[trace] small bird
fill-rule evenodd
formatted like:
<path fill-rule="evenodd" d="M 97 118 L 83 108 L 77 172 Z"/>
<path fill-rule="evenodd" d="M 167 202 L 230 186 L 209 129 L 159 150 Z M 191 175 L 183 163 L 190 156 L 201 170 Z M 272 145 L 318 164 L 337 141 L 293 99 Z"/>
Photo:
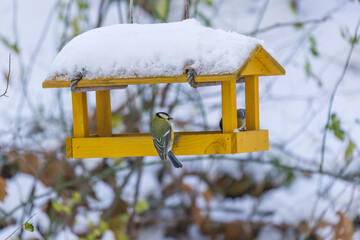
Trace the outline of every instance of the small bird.
<path fill-rule="evenodd" d="M 237 109 L 237 129 L 240 131 L 245 130 L 246 124 L 245 109 L 244 109 L 240 108 L 242 109 Z M 219 126 L 222 132 L 223 129 L 222 126 L 222 119 L 221 117 L 219 124 Z"/>
<path fill-rule="evenodd" d="M 174 137 L 174 133 L 170 121 L 172 119 L 167 113 L 163 112 L 157 112 L 153 117 L 150 130 L 152 135 L 154 145 L 161 159 L 161 160 L 165 160 L 170 159 L 172 163 L 175 168 L 182 168 L 183 165 L 179 162 L 171 150 L 173 145 Z"/>

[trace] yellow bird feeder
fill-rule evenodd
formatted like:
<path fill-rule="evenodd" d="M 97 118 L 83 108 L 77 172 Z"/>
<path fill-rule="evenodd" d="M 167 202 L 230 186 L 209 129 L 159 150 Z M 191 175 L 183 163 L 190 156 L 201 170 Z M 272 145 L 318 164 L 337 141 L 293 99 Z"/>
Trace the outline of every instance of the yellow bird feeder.
<path fill-rule="evenodd" d="M 185 155 L 232 154 L 269 150 L 268 135 L 268 130 L 260 129 L 259 120 L 259 76 L 285 75 L 285 71 L 281 66 L 260 44 L 256 44 L 250 53 L 236 71 L 230 73 L 211 75 L 198 75 L 194 78 L 196 83 L 209 83 L 220 82 L 221 86 L 223 126 L 223 131 L 179 132 L 174 133 L 178 138 L 177 145 L 172 147 L 176 156 Z M 94 158 L 117 157 L 150 156 L 157 156 L 150 133 L 130 133 L 112 134 L 112 127 L 110 90 L 97 90 L 96 96 L 97 135 L 89 135 L 88 123 L 87 92 L 72 92 L 73 122 L 74 136 L 66 139 L 67 158 Z M 188 79 L 186 74 L 172 76 L 168 74 L 165 76 L 145 77 L 118 78 L 113 76 L 89 79 L 85 77 L 78 82 L 77 88 L 115 88 L 120 86 L 142 84 L 187 83 Z M 236 85 L 240 82 L 245 82 L 246 131 L 234 132 L 237 126 Z M 43 88 L 64 88 L 70 86 L 70 78 L 57 75 L 46 79 L 43 83 Z"/>

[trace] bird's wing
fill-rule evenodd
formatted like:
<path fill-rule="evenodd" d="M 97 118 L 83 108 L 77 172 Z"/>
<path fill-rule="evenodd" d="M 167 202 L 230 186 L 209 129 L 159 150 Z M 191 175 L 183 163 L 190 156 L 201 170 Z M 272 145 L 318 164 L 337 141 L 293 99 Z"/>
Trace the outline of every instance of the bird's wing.
<path fill-rule="evenodd" d="M 165 130 L 163 135 L 161 137 L 157 138 L 153 138 L 154 145 L 158 153 L 162 160 L 166 160 L 169 147 L 169 145 L 171 138 L 171 126 L 168 126 Z"/>

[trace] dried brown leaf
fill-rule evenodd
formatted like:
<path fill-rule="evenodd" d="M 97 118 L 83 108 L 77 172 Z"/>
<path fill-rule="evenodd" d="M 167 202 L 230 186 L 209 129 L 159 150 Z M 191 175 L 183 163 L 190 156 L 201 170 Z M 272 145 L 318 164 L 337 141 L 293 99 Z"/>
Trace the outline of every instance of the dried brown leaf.
<path fill-rule="evenodd" d="M 0 177 L 0 201 L 2 202 L 5 198 L 7 196 L 6 185 L 6 180 L 4 178 Z"/>
<path fill-rule="evenodd" d="M 192 191 L 192 187 L 187 184 L 183 183 L 181 183 L 181 189 L 190 195 L 191 195 Z"/>
<path fill-rule="evenodd" d="M 38 157 L 32 153 L 28 152 L 26 153 L 25 153 L 21 156 L 20 157 L 20 161 L 19 163 L 21 172 L 35 176 L 36 176 L 39 170 L 39 166 L 40 166 Z"/>
<path fill-rule="evenodd" d="M 340 220 L 338 224 L 334 226 L 334 235 L 333 239 L 336 240 L 352 240 L 353 238 L 354 231 L 353 227 L 353 223 L 351 219 L 348 218 L 345 214 L 341 212 L 337 212 L 338 217 L 339 215 Z"/>
<path fill-rule="evenodd" d="M 242 222 L 238 221 L 234 221 L 230 223 L 229 223 L 226 228 L 224 240 L 230 240 L 247 239 L 251 239 L 249 235 L 246 231 L 245 229 L 246 229 Z"/>
<path fill-rule="evenodd" d="M 198 226 L 200 226 L 203 220 L 202 213 L 201 215 L 201 210 L 197 207 L 196 206 L 192 208 L 192 211 L 195 222 Z"/>
<path fill-rule="evenodd" d="M 213 194 L 211 190 L 209 189 L 207 189 L 207 190 L 203 192 L 203 196 L 205 200 L 207 203 L 208 204 L 209 204 L 213 196 Z"/>
<path fill-rule="evenodd" d="M 53 187 L 57 184 L 58 178 L 59 175 L 62 169 L 62 164 L 59 160 L 55 159 L 52 159 L 47 165 L 40 179 L 42 179 L 41 180 L 45 186 L 49 187 Z M 65 174 L 67 174 L 67 171 L 65 171 Z"/>

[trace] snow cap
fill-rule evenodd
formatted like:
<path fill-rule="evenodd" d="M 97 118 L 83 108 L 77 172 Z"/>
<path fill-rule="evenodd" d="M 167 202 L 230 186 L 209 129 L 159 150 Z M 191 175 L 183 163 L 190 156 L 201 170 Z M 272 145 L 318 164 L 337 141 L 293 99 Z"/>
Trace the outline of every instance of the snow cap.
<path fill-rule="evenodd" d="M 203 26 L 196 19 L 189 19 L 180 22 L 151 24 L 121 24 L 103 27 L 88 31 L 74 38 L 59 52 L 52 65 L 47 79 L 68 80 L 78 73 L 82 73 L 85 79 L 110 78 L 133 78 L 167 76 L 178 76 L 184 74 L 184 66 L 190 66 L 195 69 L 198 75 L 212 75 L 233 73 L 240 68 L 253 50 L 263 42 L 234 32 L 218 30 Z"/>

